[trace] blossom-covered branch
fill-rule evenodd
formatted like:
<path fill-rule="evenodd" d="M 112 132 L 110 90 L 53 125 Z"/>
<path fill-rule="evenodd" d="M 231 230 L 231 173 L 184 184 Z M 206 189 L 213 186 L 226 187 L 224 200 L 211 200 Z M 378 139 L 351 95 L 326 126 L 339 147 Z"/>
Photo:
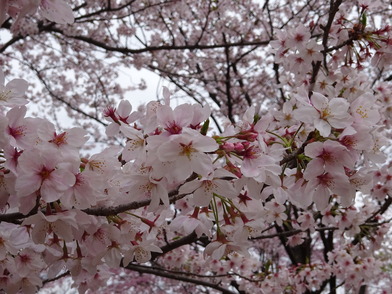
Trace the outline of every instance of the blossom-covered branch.
<path fill-rule="evenodd" d="M 266 2 L 262 6 L 252 1 L 109 1 L 99 3 L 75 1 L 72 8 L 63 0 L 19 1 L 1 1 L 0 23 L 11 35 L 1 46 L 4 59 L 0 73 L 0 289 L 8 293 L 32 293 L 67 274 L 81 293 L 122 286 L 122 275 L 136 276 L 126 269 L 139 273 L 138 278 L 146 280 L 154 275 L 157 283 L 144 283 L 150 292 L 177 292 L 178 285 L 183 285 L 186 293 L 208 288 L 225 293 L 308 293 L 336 292 L 340 289 L 357 292 L 390 290 L 390 244 L 392 169 L 389 159 L 391 133 L 392 85 L 386 81 L 391 59 L 390 3 L 359 1 L 300 1 Z M 152 69 L 182 90 L 176 94 L 172 87 L 161 87 L 157 100 L 136 108 L 126 97 L 128 92 L 145 88 L 145 82 L 125 86 L 118 73 L 130 67 Z M 61 106 L 67 106 L 66 113 L 78 126 L 61 127 L 58 118 Z M 89 138 L 104 143 L 101 148 L 89 149 Z M 140 290 L 142 286 L 135 282 L 128 288 Z M 187 102 L 177 100 L 175 95 L 188 97 Z M 46 119 L 50 112 L 56 124 Z M 211 117 L 219 127 L 210 126 Z M 39 99 L 37 108 L 30 106 Z"/>

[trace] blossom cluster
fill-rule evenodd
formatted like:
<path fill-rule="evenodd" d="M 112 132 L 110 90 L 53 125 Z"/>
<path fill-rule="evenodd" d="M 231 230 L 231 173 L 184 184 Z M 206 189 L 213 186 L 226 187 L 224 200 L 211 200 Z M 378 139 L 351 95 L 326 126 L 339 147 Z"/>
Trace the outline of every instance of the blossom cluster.
<path fill-rule="evenodd" d="M 221 133 L 210 127 L 211 109 L 209 105 L 184 103 L 174 106 L 170 91 L 164 87 L 161 102 L 153 101 L 135 112 L 129 101 L 123 100 L 117 105 L 108 106 L 102 113 L 107 122 L 106 135 L 122 140 L 122 145 L 109 147 L 90 156 L 81 156 L 88 137 L 87 132 L 80 127 L 58 131 L 48 119 L 26 116 L 28 102 L 24 97 L 29 83 L 21 78 L 6 82 L 4 74 L 0 70 L 0 146 L 2 160 L 0 164 L 0 289 L 8 293 L 35 293 L 44 283 L 67 273 L 72 276 L 74 284 L 82 293 L 105 285 L 110 268 L 123 267 L 133 270 L 142 264 L 156 266 L 162 271 L 195 277 L 211 285 L 255 293 L 261 289 L 265 293 L 301 293 L 344 284 L 344 288 L 356 290 L 375 281 L 388 262 L 378 257 L 375 252 L 381 249 L 389 228 L 389 220 L 384 214 L 392 203 L 390 194 L 392 170 L 382 149 L 389 140 L 388 130 L 391 86 L 384 82 L 373 87 L 353 66 L 354 61 L 344 63 L 357 41 L 364 42 L 365 54 L 370 52 L 369 42 L 379 42 L 374 56 L 358 56 L 356 61 L 381 62 L 380 55 L 389 55 L 389 30 L 368 31 L 364 28 L 350 29 L 343 16 L 331 29 L 330 39 L 335 38 L 336 55 L 330 58 L 329 72 L 325 70 L 316 82 L 316 68 L 324 62 L 326 49 L 312 34 L 312 28 L 303 26 L 278 34 L 278 40 L 271 44 L 277 63 L 287 70 L 286 85 L 282 89 L 290 93 L 280 108 L 267 113 L 250 106 L 236 123 L 227 123 Z M 15 23 L 41 5 L 41 11 L 49 20 L 57 10 L 48 6 L 63 7 L 61 1 L 35 1 L 28 10 L 24 1 L 5 1 L 2 18 L 18 9 Z M 275 258 L 278 251 L 287 253 L 287 259 Z M 67 15 L 62 15 L 60 22 L 70 21 Z M 341 45 L 348 36 L 351 42 Z M 263 261 L 255 260 L 255 256 L 264 257 Z"/>
<path fill-rule="evenodd" d="M 330 98 L 315 92 L 311 97 L 295 95 L 294 123 L 290 128 L 282 125 L 278 115 L 259 115 L 251 107 L 237 125 L 229 125 L 223 133 L 209 135 L 210 107 L 197 104 L 182 104 L 172 108 L 168 89 L 164 90 L 164 103 L 149 102 L 144 113 L 139 111 L 133 112 L 130 103 L 124 99 L 116 108 L 110 107 L 103 112 L 109 123 L 107 133 L 112 136 L 120 134 L 126 138 L 124 147 L 111 147 L 89 157 L 80 157 L 80 150 L 88 139 L 85 130 L 74 128 L 60 132 L 46 119 L 26 117 L 26 102 L 23 96 L 28 82 L 18 79 L 1 86 L 1 103 L 6 112 L 1 118 L 1 147 L 3 151 L 1 207 L 4 213 L 2 225 L 2 287 L 11 293 L 19 289 L 28 294 L 43 284 L 39 276 L 43 270 L 50 279 L 62 273 L 65 267 L 70 271 L 76 284 L 82 289 L 108 265 L 114 267 L 134 262 L 143 263 L 149 261 L 153 254 L 160 254 L 165 241 L 194 233 L 198 237 L 208 238 L 203 255 L 212 262 L 211 273 L 227 273 L 234 269 L 224 258 L 243 266 L 251 260 L 250 241 L 258 238 L 271 229 L 271 224 L 300 231 L 287 239 L 288 246 L 300 246 L 307 237 L 299 232 L 313 232 L 322 225 L 348 233 L 354 239 L 365 232 L 363 227 L 377 208 L 369 199 L 367 213 L 359 217 L 354 206 L 358 190 L 380 202 L 389 193 L 380 185 L 382 174 L 373 170 L 380 153 L 375 147 L 375 134 L 380 116 L 378 104 L 368 102 L 375 98 L 366 93 L 351 101 L 343 98 Z M 315 265 L 309 265 L 294 271 L 306 276 L 300 284 L 309 289 L 321 286 Z M 318 272 L 329 277 L 332 273 L 339 278 L 348 279 L 337 274 L 341 269 L 341 259 L 329 272 Z M 298 207 L 300 216 L 295 219 L 287 207 L 288 202 Z M 16 213 L 25 219 L 20 223 L 10 218 Z M 269 283 L 269 273 L 264 271 L 261 283 Z M 365 156 L 368 169 L 357 167 Z M 257 274 L 257 264 L 247 270 Z M 307 270 L 318 278 L 307 277 Z M 8 215 L 11 223 L 6 223 Z"/>

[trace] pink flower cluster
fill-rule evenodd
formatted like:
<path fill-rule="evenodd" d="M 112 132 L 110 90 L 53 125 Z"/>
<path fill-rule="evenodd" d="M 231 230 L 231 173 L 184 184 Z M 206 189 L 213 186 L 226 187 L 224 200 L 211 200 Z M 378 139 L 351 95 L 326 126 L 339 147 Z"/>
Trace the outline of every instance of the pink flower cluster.
<path fill-rule="evenodd" d="M 210 127 L 211 108 L 207 105 L 184 103 L 173 107 L 168 89 L 164 88 L 162 102 L 149 102 L 145 109 L 134 111 L 130 103 L 124 99 L 116 106 L 107 107 L 102 114 L 109 123 L 106 129 L 107 136 L 114 136 L 124 143 L 120 146 L 111 146 L 91 156 L 81 156 L 89 136 L 81 127 L 58 131 L 47 119 L 26 116 L 28 101 L 23 98 L 29 84 L 20 78 L 5 83 L 4 73 L 0 72 L 0 147 L 1 151 L 0 178 L 0 289 L 8 293 L 33 293 L 44 284 L 42 279 L 49 280 L 68 272 L 81 293 L 105 285 L 110 268 L 123 267 L 131 269 L 144 264 L 181 277 L 192 276 L 215 287 L 235 288 L 239 291 L 272 293 L 316 291 L 343 284 L 346 289 L 356 291 L 362 286 L 374 282 L 387 262 L 375 254 L 382 251 L 390 220 L 384 215 L 392 201 L 390 196 L 392 171 L 382 150 L 389 138 L 388 129 L 383 122 L 389 122 L 387 93 L 392 93 L 392 87 L 384 83 L 376 86 L 376 92 L 352 66 L 354 60 L 342 66 L 337 66 L 350 52 L 340 52 L 340 42 L 346 34 L 363 34 L 364 41 L 371 42 L 368 33 L 379 36 L 376 56 L 390 54 L 386 38 L 390 31 L 350 31 L 346 22 L 331 24 L 331 39 L 336 38 L 337 56 L 329 60 L 332 70 L 321 73 L 318 81 L 308 74 L 323 62 L 323 45 L 312 37 L 312 28 L 302 25 L 289 31 L 278 33 L 278 41 L 270 42 L 278 63 L 287 71 L 285 90 L 290 90 L 290 99 L 284 102 L 281 109 L 266 113 L 252 105 L 236 123 L 228 123 L 221 134 Z M 0 22 L 5 20 L 7 14 L 16 18 L 15 24 L 38 7 L 46 18 L 62 23 L 71 22 L 69 7 L 59 1 L 3 1 Z M 312 250 L 312 260 L 303 257 L 306 250 Z M 277 257 L 281 251 L 287 253 L 286 259 Z M 356 49 L 350 44 L 348 51 Z"/>
<path fill-rule="evenodd" d="M 134 262 L 143 263 L 149 261 L 154 253 L 161 253 L 165 238 L 175 238 L 178 234 L 186 236 L 195 232 L 198 237 L 204 236 L 210 240 L 204 250 L 204 256 L 211 261 L 210 273 L 234 273 L 239 276 L 244 275 L 244 264 L 251 263 L 250 240 L 258 238 L 274 224 L 314 233 L 319 223 L 346 232 L 351 231 L 352 239 L 362 232 L 362 226 L 376 208 L 370 205 L 368 213 L 359 218 L 353 205 L 358 190 L 373 196 L 382 202 L 381 183 L 370 189 L 374 177 L 381 179 L 381 174 L 372 172 L 371 158 L 380 152 L 366 145 L 353 143 L 363 130 L 371 134 L 378 129 L 374 125 L 380 118 L 377 105 L 367 103 L 365 94 L 351 101 L 341 98 L 330 99 L 316 92 L 306 105 L 298 98 L 294 117 L 298 122 L 290 128 L 279 126 L 280 122 L 268 114 L 259 118 L 251 107 L 237 126 L 231 125 L 220 135 L 207 136 L 210 108 L 188 103 L 171 108 L 168 96 L 164 104 L 150 102 L 145 113 L 133 112 L 128 101 L 122 101 L 117 108 L 107 109 L 104 114 L 110 122 L 107 133 L 114 135 L 119 133 L 127 139 L 124 148 L 110 148 L 87 158 L 80 158 L 79 152 L 87 140 L 85 131 L 77 128 L 57 132 L 51 123 L 43 119 L 25 117 L 27 101 L 22 98 L 27 83 L 21 80 L 13 80 L 1 88 L 2 106 L 9 108 L 1 118 L 1 146 L 3 150 L 1 207 L 5 215 L 19 212 L 27 216 L 21 224 L 0 223 L 5 233 L 1 237 L 2 255 L 3 288 L 12 292 L 14 288 L 29 292 L 41 286 L 40 273 L 45 270 L 49 279 L 55 277 L 66 267 L 81 287 L 96 275 L 105 264 L 114 267 Z M 342 261 L 338 260 L 327 272 L 316 270 L 323 266 L 313 265 L 305 266 L 291 278 L 295 283 L 309 289 L 318 288 L 325 277 L 333 274 L 344 280 L 352 279 L 353 286 L 358 284 L 355 277 L 337 275 Z M 336 126 L 335 120 L 318 122 L 326 117 L 317 116 L 323 106 L 329 118 L 337 110 L 346 114 Z M 290 246 L 298 246 L 304 242 L 306 235 L 294 234 L 287 241 Z M 292 212 L 287 210 L 286 203 L 292 203 L 304 210 L 294 222 Z M 356 167 L 366 153 L 369 169 Z M 258 281 L 268 289 L 269 275 Z M 272 273 L 274 281 L 285 274 L 282 270 L 278 275 Z M 321 211 L 322 219 L 314 218 L 315 211 Z M 374 145 L 374 136 L 370 135 L 367 140 Z M 343 105 L 335 111 L 333 102 Z M 219 261 L 226 255 L 231 262 Z M 254 272 L 256 265 L 252 265 L 247 271 Z M 133 204 L 143 203 L 147 203 L 132 209 Z M 163 260 L 174 259 L 167 254 Z M 369 114 L 364 116 L 358 109 Z"/>

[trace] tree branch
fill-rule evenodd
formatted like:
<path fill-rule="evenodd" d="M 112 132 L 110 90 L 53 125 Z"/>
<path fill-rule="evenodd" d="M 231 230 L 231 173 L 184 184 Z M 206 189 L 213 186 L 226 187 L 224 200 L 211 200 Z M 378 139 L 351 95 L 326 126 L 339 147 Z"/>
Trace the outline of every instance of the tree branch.
<path fill-rule="evenodd" d="M 343 0 L 337 0 L 334 4 L 333 0 L 331 0 L 328 20 L 326 25 L 321 28 L 324 30 L 322 44 L 324 48 L 322 52 L 324 56 L 324 63 L 326 66 L 326 55 L 328 51 L 328 39 L 330 30 L 335 16 L 339 9 L 339 7 L 342 3 Z M 312 75 L 310 82 L 309 92 L 309 96 L 311 96 L 313 90 L 317 79 L 318 73 L 321 67 L 322 62 L 321 61 L 317 61 L 313 66 L 313 70 Z"/>
<path fill-rule="evenodd" d="M 207 45 L 209 44 L 198 44 L 200 43 L 181 45 L 168 45 L 152 46 L 148 46 L 144 48 L 137 49 L 133 49 L 126 47 L 114 47 L 107 44 L 108 43 L 101 42 L 90 37 L 78 35 L 73 36 L 65 34 L 62 30 L 58 28 L 49 27 L 42 27 L 41 30 L 52 33 L 58 33 L 62 35 L 67 38 L 78 40 L 82 41 L 108 51 L 113 52 L 118 52 L 126 55 L 133 54 L 139 54 L 147 52 L 162 51 L 170 50 L 171 51 L 196 50 L 210 49 L 225 48 L 235 47 L 256 46 L 267 46 L 271 40 L 244 41 L 231 43 L 215 44 Z"/>
<path fill-rule="evenodd" d="M 134 210 L 143 207 L 148 206 L 151 202 L 150 198 L 142 201 L 137 201 L 121 205 L 110 207 L 89 208 L 87 209 L 81 210 L 84 212 L 90 215 L 101 216 L 107 216 L 116 215 L 130 210 Z M 177 194 L 177 190 L 169 193 L 169 201 L 171 204 L 183 198 L 190 194 Z"/>
<path fill-rule="evenodd" d="M 160 270 L 156 268 L 152 268 L 148 266 L 134 264 L 130 263 L 124 268 L 131 270 L 136 271 L 140 273 L 145 273 L 163 277 L 171 279 L 185 282 L 192 283 L 196 285 L 200 285 L 214 289 L 219 291 L 223 294 L 238 294 L 234 292 L 220 286 L 219 283 L 217 284 L 205 281 L 200 279 L 196 279 L 177 274 L 167 272 Z"/>
<path fill-rule="evenodd" d="M 194 232 L 192 232 L 192 233 L 186 236 L 172 242 L 162 247 L 161 246 L 162 253 L 152 252 L 151 256 L 152 254 L 151 260 L 153 260 L 162 255 L 175 249 L 180 247 L 184 245 L 190 244 L 197 241 L 198 239 L 197 234 Z"/>

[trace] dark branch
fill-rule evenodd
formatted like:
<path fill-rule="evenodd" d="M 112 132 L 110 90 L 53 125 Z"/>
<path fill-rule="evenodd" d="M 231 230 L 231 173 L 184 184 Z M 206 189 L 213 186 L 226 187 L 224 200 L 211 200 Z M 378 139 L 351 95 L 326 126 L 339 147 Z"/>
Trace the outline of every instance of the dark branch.
<path fill-rule="evenodd" d="M 185 282 L 192 283 L 196 285 L 200 285 L 214 289 L 219 291 L 223 294 L 238 294 L 220 286 L 219 283 L 217 284 L 205 281 L 200 279 L 196 279 L 185 276 L 179 274 L 175 274 L 163 271 L 156 268 L 152 268 L 148 266 L 139 265 L 135 264 L 129 264 L 124 268 L 142 273 L 152 274 L 154 275 Z"/>
<path fill-rule="evenodd" d="M 108 51 L 113 52 L 118 52 L 126 55 L 133 54 L 139 54 L 147 52 L 162 51 L 168 50 L 173 51 L 194 50 L 212 49 L 223 48 L 239 47 L 252 46 L 265 46 L 269 44 L 270 40 L 266 40 L 262 41 L 261 40 L 251 41 L 243 41 L 231 43 L 215 44 L 207 45 L 209 44 L 198 44 L 174 45 L 146 46 L 145 48 L 133 49 L 125 47 L 114 47 L 107 44 L 94 39 L 90 37 L 77 35 L 75 36 L 70 35 L 66 35 L 63 31 L 58 28 L 49 27 L 42 27 L 41 30 L 49 32 L 58 33 L 62 35 L 67 38 L 78 40 L 82 41 Z"/>
<path fill-rule="evenodd" d="M 339 10 L 339 6 L 341 5 L 343 0 L 337 0 L 335 3 L 331 0 L 330 4 L 330 8 L 328 20 L 326 25 L 322 27 L 323 31 L 324 31 L 323 35 L 322 44 L 324 48 L 323 52 L 324 58 L 324 63 L 326 66 L 326 57 L 328 49 L 328 40 L 331 27 L 336 14 Z M 322 63 L 321 61 L 317 61 L 313 66 L 313 70 L 312 75 L 310 82 L 309 95 L 310 97 L 314 88 L 320 68 L 321 68 Z"/>

